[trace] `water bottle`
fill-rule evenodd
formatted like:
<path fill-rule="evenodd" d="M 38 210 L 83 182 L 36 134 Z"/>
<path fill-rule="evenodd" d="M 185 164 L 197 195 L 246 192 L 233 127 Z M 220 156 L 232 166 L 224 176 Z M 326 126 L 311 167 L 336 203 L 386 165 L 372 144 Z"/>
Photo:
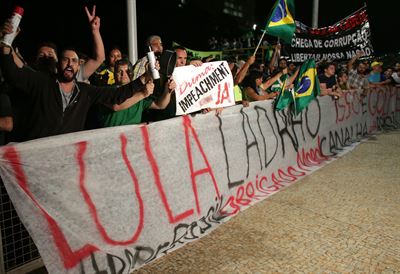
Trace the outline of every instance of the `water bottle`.
<path fill-rule="evenodd" d="M 159 71 L 155 68 L 156 60 L 155 56 L 154 51 L 149 51 L 147 55 L 148 57 L 149 65 L 153 80 L 159 79 L 160 78 Z"/>
<path fill-rule="evenodd" d="M 13 32 L 8 34 L 3 35 L 5 36 L 0 40 L 0 42 L 6 45 L 11 47 L 13 41 L 16 35 L 18 27 L 24 12 L 24 10 L 22 7 L 16 6 L 14 10 L 13 14 L 11 18 L 11 24 L 13 28 Z"/>

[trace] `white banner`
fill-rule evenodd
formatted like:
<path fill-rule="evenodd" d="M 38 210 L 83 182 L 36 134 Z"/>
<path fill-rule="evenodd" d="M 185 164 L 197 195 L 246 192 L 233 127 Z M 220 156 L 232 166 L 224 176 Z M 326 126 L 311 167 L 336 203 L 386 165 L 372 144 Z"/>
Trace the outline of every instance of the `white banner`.
<path fill-rule="evenodd" d="M 255 102 L 249 107 L 235 106 L 224 110 L 220 117 L 211 113 L 194 117 L 184 116 L 144 126 L 124 126 L 50 137 L 0 148 L 0 173 L 10 197 L 20 217 L 36 244 L 49 273 L 128 273 L 181 246 L 205 235 L 241 211 L 290 185 L 334 159 L 338 152 L 344 153 L 353 147 L 361 137 L 380 128 L 396 128 L 400 123 L 400 92 L 396 89 L 382 88 L 363 97 L 347 94 L 336 102 L 329 97 L 319 98 L 311 103 L 307 109 L 297 116 L 287 112 L 274 112 L 272 101 Z"/>
<path fill-rule="evenodd" d="M 235 105 L 233 78 L 227 62 L 225 61 L 218 61 L 206 63 L 199 67 L 191 66 L 176 67 L 173 73 L 173 78 L 177 85 L 175 92 L 176 94 L 176 114 L 179 115 L 191 113 L 206 108 L 217 108 Z"/>

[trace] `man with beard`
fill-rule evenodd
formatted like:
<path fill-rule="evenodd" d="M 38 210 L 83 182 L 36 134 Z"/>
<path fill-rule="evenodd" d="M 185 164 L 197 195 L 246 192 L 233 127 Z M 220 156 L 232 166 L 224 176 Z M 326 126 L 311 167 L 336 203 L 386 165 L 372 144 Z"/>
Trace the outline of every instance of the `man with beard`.
<path fill-rule="evenodd" d="M 357 59 L 364 55 L 364 52 L 360 51 L 348 62 L 347 66 L 348 72 L 348 82 L 351 88 L 354 89 L 358 90 L 358 92 L 364 94 L 365 90 L 369 88 L 369 84 L 366 75 L 367 68 L 365 64 L 362 62 L 358 62 L 356 69 L 353 68 L 353 64 L 355 63 Z"/>
<path fill-rule="evenodd" d="M 85 63 L 80 65 L 80 69 L 76 78 L 79 81 L 88 81 L 89 77 L 98 69 L 105 59 L 105 53 L 104 46 L 100 32 L 100 18 L 96 14 L 96 7 L 94 4 L 91 13 L 87 7 L 84 7 L 90 26 L 92 34 L 94 50 L 93 53 L 94 58 L 89 58 Z M 56 74 L 56 65 L 58 61 L 57 54 L 57 48 L 55 44 L 48 41 L 46 41 L 39 44 L 36 55 L 36 59 L 31 67 L 36 70 Z M 0 36 L 14 32 L 9 18 L 0 28 Z M 14 60 L 18 67 L 22 67 L 26 65 L 22 58 L 13 52 Z"/>
<path fill-rule="evenodd" d="M 24 92 L 29 99 L 33 110 L 30 119 L 30 128 L 25 139 L 27 140 L 83 130 L 88 109 L 94 104 L 99 103 L 110 105 L 122 103 L 136 92 L 145 90 L 150 91 L 154 90 L 154 85 L 151 80 L 145 84 L 144 76 L 126 85 L 118 87 L 97 87 L 81 82 L 77 82 L 75 79 L 79 69 L 79 59 L 75 50 L 69 49 L 62 51 L 58 64 L 57 74 L 53 76 L 46 73 L 26 69 L 17 67 L 12 59 L 10 47 L 2 45 L 2 54 L 0 56 L 0 66 L 4 74 L 5 80 L 10 84 L 16 87 L 16 91 Z"/>

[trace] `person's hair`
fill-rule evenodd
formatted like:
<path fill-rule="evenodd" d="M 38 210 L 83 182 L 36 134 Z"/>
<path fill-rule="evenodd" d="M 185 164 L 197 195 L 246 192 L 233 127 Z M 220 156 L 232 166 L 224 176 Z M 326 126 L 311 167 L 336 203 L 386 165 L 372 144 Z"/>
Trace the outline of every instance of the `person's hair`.
<path fill-rule="evenodd" d="M 178 45 L 175 46 L 171 48 L 173 49 L 171 50 L 175 51 L 179 49 L 179 50 L 183 50 L 186 51 L 186 48 L 182 46 Z"/>
<path fill-rule="evenodd" d="M 263 72 L 262 72 L 258 70 L 251 70 L 246 78 L 246 80 L 244 84 L 245 87 L 251 87 L 257 93 L 256 79 L 264 77 L 263 76 Z"/>
<path fill-rule="evenodd" d="M 121 52 L 122 55 L 122 51 L 121 48 L 117 45 L 112 45 L 109 49 L 107 53 L 107 58 L 109 57 L 112 51 L 117 50 Z"/>
<path fill-rule="evenodd" d="M 78 52 L 77 52 L 79 59 L 81 59 L 86 60 L 86 61 L 90 59 L 90 57 L 86 54 L 80 51 Z"/>
<path fill-rule="evenodd" d="M 67 47 L 63 47 L 60 51 L 60 55 L 61 54 L 66 51 L 68 50 L 69 51 L 73 51 L 79 56 L 78 52 L 79 52 L 75 47 L 71 46 L 65 46 Z"/>
<path fill-rule="evenodd" d="M 229 63 L 236 63 L 236 59 L 235 56 L 231 55 L 230 55 L 226 57 L 225 56 L 225 60 Z"/>
<path fill-rule="evenodd" d="M 146 44 L 145 42 L 146 47 L 149 47 L 150 46 L 152 41 L 156 39 L 160 40 L 161 41 L 162 41 L 160 36 L 156 35 L 153 35 L 149 36 L 146 40 Z"/>
<path fill-rule="evenodd" d="M 131 62 L 130 62 L 128 58 L 123 58 L 121 59 L 116 61 L 114 67 L 114 72 L 116 73 L 118 71 L 118 67 L 124 65 L 128 65 L 128 74 L 130 79 L 132 80 L 133 78 L 133 66 Z"/>
<path fill-rule="evenodd" d="M 328 61 L 323 61 L 325 62 L 320 63 L 317 69 L 318 70 L 318 74 L 324 74 L 326 69 L 328 69 L 331 65 L 335 67 L 336 70 L 336 66 L 335 63 Z"/>
<path fill-rule="evenodd" d="M 336 65 L 332 62 L 327 62 L 325 63 L 324 63 L 322 67 L 325 72 L 325 69 L 327 69 L 331 66 L 334 66 L 336 70 Z"/>
<path fill-rule="evenodd" d="M 44 41 L 40 43 L 39 43 L 37 47 L 37 52 L 38 52 L 40 48 L 44 47 L 48 47 L 54 49 L 54 50 L 57 56 L 58 52 L 57 51 L 57 47 L 55 43 L 48 41 Z"/>
<path fill-rule="evenodd" d="M 360 65 L 361 64 L 366 65 L 364 60 L 359 60 L 356 62 L 356 66 Z"/>
<path fill-rule="evenodd" d="M 255 62 L 251 65 L 249 67 L 249 71 L 258 70 L 256 71 L 261 71 L 260 68 L 261 64 L 262 65 L 264 64 L 260 62 L 255 61 L 257 62 Z"/>
<path fill-rule="evenodd" d="M 65 46 L 67 47 L 63 47 L 60 51 L 60 57 L 62 57 L 62 54 L 66 51 L 73 51 L 78 55 L 78 59 L 79 57 L 78 50 L 76 48 L 72 46 Z"/>
<path fill-rule="evenodd" d="M 337 73 L 338 78 L 343 76 L 345 73 L 347 75 L 348 74 L 346 70 L 342 70 Z"/>

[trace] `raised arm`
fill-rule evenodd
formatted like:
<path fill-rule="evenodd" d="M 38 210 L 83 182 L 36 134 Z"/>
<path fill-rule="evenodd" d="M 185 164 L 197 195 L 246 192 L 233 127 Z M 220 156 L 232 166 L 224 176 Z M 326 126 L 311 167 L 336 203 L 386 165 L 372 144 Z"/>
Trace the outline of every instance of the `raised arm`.
<path fill-rule="evenodd" d="M 1 27 L 0 32 L 0 38 L 2 38 L 5 34 L 9 34 L 13 32 L 13 28 L 11 23 L 11 19 L 7 19 L 3 24 Z M 18 54 L 13 50 L 12 49 L 12 54 L 14 61 L 17 66 L 17 67 L 22 68 L 24 65 L 25 64 Z M 20 30 L 20 28 L 18 28 L 16 33 L 16 37 L 19 34 Z"/>
<path fill-rule="evenodd" d="M 289 77 L 287 82 L 286 85 L 289 86 L 292 84 L 298 75 L 300 68 L 299 66 L 293 74 L 293 75 Z"/>
<path fill-rule="evenodd" d="M 286 68 L 281 71 L 275 74 L 275 75 L 264 82 L 262 83 L 262 87 L 265 91 L 267 89 L 271 86 L 285 74 L 287 74 L 287 68 Z"/>
<path fill-rule="evenodd" d="M 238 73 L 236 77 L 234 75 L 234 85 L 237 85 L 241 83 L 247 74 L 249 67 L 254 63 L 256 58 L 255 55 L 251 55 L 243 66 Z"/>
<path fill-rule="evenodd" d="M 16 87 L 15 90 L 23 92 L 27 94 L 31 94 L 40 91 L 43 84 L 46 80 L 47 75 L 25 68 L 26 67 L 21 68 L 17 66 L 13 58 L 12 53 L 12 48 L 7 46 L 0 45 L 0 67 L 2 71 L 4 78 L 6 82 Z"/>
<path fill-rule="evenodd" d="M 250 87 L 246 87 L 245 90 L 247 97 L 251 98 L 254 101 L 259 101 L 263 100 L 272 99 L 276 97 L 276 93 L 272 93 L 263 95 L 258 95 L 256 91 L 252 88 Z"/>
<path fill-rule="evenodd" d="M 353 68 L 353 66 L 356 60 L 360 58 L 360 57 L 364 55 L 363 51 L 358 51 L 356 55 L 352 57 L 352 59 L 348 62 L 347 67 L 348 71 L 352 70 Z"/>
<path fill-rule="evenodd" d="M 130 108 L 132 106 L 142 100 L 148 97 L 152 94 L 153 94 L 154 89 L 154 85 L 153 81 L 148 81 L 144 87 L 143 89 L 138 92 L 135 92 L 132 97 L 129 98 L 122 103 L 120 104 L 115 104 L 111 107 L 114 111 L 118 111 Z"/>
<path fill-rule="evenodd" d="M 86 6 L 85 9 L 91 28 L 93 40 L 93 47 L 94 45 L 93 54 L 93 58 L 90 58 L 84 65 L 84 79 L 88 79 L 105 60 L 105 51 L 103 41 L 100 32 L 100 18 L 96 14 L 96 6 L 95 5 L 90 13 Z"/>
<path fill-rule="evenodd" d="M 281 47 L 281 45 L 282 44 L 278 43 L 275 48 L 273 55 L 270 62 L 268 66 L 269 72 L 272 73 L 275 69 L 275 65 L 274 65 L 277 61 L 279 58 Z"/>
<path fill-rule="evenodd" d="M 165 109 L 168 105 L 170 101 L 172 93 L 175 89 L 176 88 L 176 84 L 174 80 L 171 78 L 170 78 L 165 86 L 165 89 L 163 94 L 155 101 L 151 104 L 150 108 L 153 109 Z"/>
<path fill-rule="evenodd" d="M 77 83 L 84 88 L 88 92 L 90 100 L 91 100 L 91 104 L 103 104 L 107 106 L 112 106 L 118 104 L 122 104 L 126 100 L 133 96 L 134 94 L 143 91 L 146 85 L 141 82 L 140 78 L 139 78 L 125 85 L 118 87 L 109 86 L 105 87 L 101 87 L 95 86 L 80 82 Z"/>

